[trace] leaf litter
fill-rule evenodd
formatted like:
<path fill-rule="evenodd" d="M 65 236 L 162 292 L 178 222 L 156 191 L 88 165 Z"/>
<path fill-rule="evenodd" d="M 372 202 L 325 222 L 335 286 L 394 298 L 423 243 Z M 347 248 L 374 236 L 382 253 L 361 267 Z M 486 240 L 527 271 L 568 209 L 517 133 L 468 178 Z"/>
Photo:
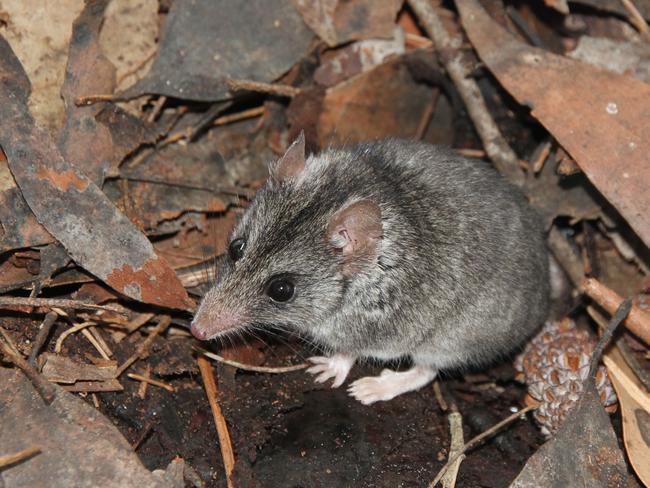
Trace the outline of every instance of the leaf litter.
<path fill-rule="evenodd" d="M 648 303 L 650 261 L 648 208 L 650 123 L 647 26 L 649 2 L 556 1 L 529 7 L 461 0 L 451 3 L 349 0 L 246 2 L 103 0 L 58 3 L 46 23 L 33 2 L 0 1 L 0 201 L 1 338 L 0 454 L 9 464 L 0 468 L 4 486 L 42 485 L 133 486 L 428 486 L 453 455 L 454 475 L 442 477 L 445 486 L 513 486 L 620 485 L 633 476 L 647 484 L 649 398 Z M 489 429 L 521 406 L 529 387 L 552 395 L 556 384 L 520 386 L 510 363 L 444 379 L 440 384 L 369 409 L 356 404 L 342 392 L 315 386 L 301 371 L 270 375 L 260 372 L 303 362 L 309 348 L 276 332 L 240 343 L 209 346 L 230 363 L 255 366 L 250 372 L 224 364 L 202 370 L 208 394 L 216 397 L 213 415 L 198 376 L 197 346 L 186 331 L 191 311 L 214 276 L 214 262 L 224 251 L 230 230 L 265 179 L 267 163 L 277 157 L 302 129 L 310 151 L 337 143 L 392 136 L 453 143 L 458 152 L 490 160 L 521 186 L 546 220 L 551 251 L 571 280 L 556 319 L 567 316 L 595 338 L 625 296 L 635 296 L 635 304 L 604 360 L 621 405 L 608 415 L 588 378 L 558 431 L 547 440 L 530 416 L 501 430 Z M 451 457 L 448 416 L 477 442 L 460 450 L 456 433 Z M 445 69 L 476 79 L 477 91 L 469 94 Z M 500 142 L 505 159 L 487 145 L 486 133 Z M 104 304 L 100 311 L 83 304 Z"/>

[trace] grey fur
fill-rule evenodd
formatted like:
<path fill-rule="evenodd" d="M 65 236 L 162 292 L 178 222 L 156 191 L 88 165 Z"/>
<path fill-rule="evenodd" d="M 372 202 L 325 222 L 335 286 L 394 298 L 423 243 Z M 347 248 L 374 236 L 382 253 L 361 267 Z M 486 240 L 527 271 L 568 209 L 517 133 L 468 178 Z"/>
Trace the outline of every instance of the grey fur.
<path fill-rule="evenodd" d="M 508 353 L 522 343 L 547 316 L 549 290 L 548 261 L 541 224 L 521 193 L 484 162 L 463 158 L 448 149 L 415 142 L 392 139 L 327 150 L 307 159 L 305 171 L 297 179 L 280 183 L 271 179 L 259 192 L 231 237 L 248 239 L 243 258 L 235 263 L 227 259 L 213 288 L 206 295 L 197 316 L 216 310 L 236 313 L 242 326 L 253 324 L 275 324 L 307 334 L 331 352 L 383 359 L 411 356 L 415 363 L 436 369 L 482 364 Z M 330 217 L 345 204 L 367 198 L 380 204 L 383 228 L 377 262 L 349 278 L 342 275 L 339 261 L 325 235 Z M 269 277 L 286 272 L 296 279 L 295 299 L 285 304 L 273 304 L 263 291 Z"/>

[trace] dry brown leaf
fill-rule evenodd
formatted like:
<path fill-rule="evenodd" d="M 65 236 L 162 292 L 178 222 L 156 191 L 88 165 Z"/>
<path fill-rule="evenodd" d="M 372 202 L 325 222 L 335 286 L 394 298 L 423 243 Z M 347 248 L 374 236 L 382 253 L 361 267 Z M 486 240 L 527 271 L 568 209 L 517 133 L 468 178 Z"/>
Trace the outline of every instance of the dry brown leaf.
<path fill-rule="evenodd" d="M 25 104 L 29 90 L 29 81 L 8 44 L 0 37 L 0 76 L 13 82 L 0 84 L 0 144 L 7 157 L 9 167 L 27 202 L 39 221 L 57 238 L 76 262 L 118 291 L 137 300 L 168 307 L 187 309 L 195 306 L 166 260 L 156 255 L 150 241 L 116 208 L 93 182 L 64 160 L 46 133 L 34 124 Z"/>
<path fill-rule="evenodd" d="M 292 4 L 301 15 L 305 23 L 324 41 L 330 46 L 338 45 L 353 40 L 358 40 L 372 38 L 390 38 L 395 25 L 395 20 L 402 5 L 402 0 L 386 0 L 379 2 L 372 0 L 341 1 L 337 0 L 291 0 Z"/>
<path fill-rule="evenodd" d="M 647 160 L 650 149 L 650 86 L 631 77 L 615 74 L 578 61 L 523 44 L 492 19 L 476 0 L 457 0 L 464 28 L 481 58 L 503 86 L 521 103 L 530 106 L 532 115 L 538 119 L 571 155 L 591 181 L 617 209 L 646 244 L 650 244 L 650 180 L 650 166 Z"/>
<path fill-rule="evenodd" d="M 150 67 L 157 48 L 157 40 L 159 33 L 159 25 L 158 12 L 159 4 L 158 0 L 113 0 L 109 5 L 105 13 L 105 18 L 100 37 L 100 44 L 105 55 L 115 66 L 118 84 L 116 89 L 123 90 L 130 86 L 147 72 Z"/>
<path fill-rule="evenodd" d="M 0 425 L 0 443 L 3 453 L 17 452 L 27 446 L 39 445 L 41 454 L 2 471 L 3 486 L 10 487 L 76 486 L 81 487 L 112 487 L 129 488 L 133 487 L 172 488 L 183 486 L 181 473 L 180 481 L 171 481 L 167 475 L 153 473 L 145 468 L 127 441 L 114 425 L 96 409 L 78 397 L 64 392 L 59 386 L 54 386 L 56 393 L 54 401 L 48 406 L 43 402 L 25 376 L 15 369 L 0 368 L 0 383 L 2 387 L 2 421 Z"/>
<path fill-rule="evenodd" d="M 432 88 L 416 82 L 410 72 L 405 57 L 400 57 L 380 65 L 327 90 L 323 103 L 318 126 L 319 143 L 322 148 L 332 144 L 350 143 L 389 136 L 394 136 L 407 138 L 416 136 L 422 118 L 428 107 L 434 103 L 437 95 Z"/>
<path fill-rule="evenodd" d="M 54 135 L 62 125 L 64 114 L 64 106 L 60 96 L 60 90 L 63 82 L 68 55 L 68 46 L 72 30 L 72 23 L 84 7 L 84 0 L 59 0 L 55 1 L 31 0 L 0 0 L 0 10 L 6 14 L 8 21 L 5 28 L 0 29 L 0 33 L 6 38 L 27 72 L 32 85 L 32 91 L 28 105 L 31 113 L 39 124 Z"/>
<path fill-rule="evenodd" d="M 646 486 L 650 486 L 650 395 L 636 377 L 633 371 L 629 368 L 620 352 L 617 348 L 613 348 L 604 355 L 603 360 L 608 370 L 609 376 L 616 390 L 620 405 L 623 424 L 623 434 L 627 455 L 636 473 Z"/>

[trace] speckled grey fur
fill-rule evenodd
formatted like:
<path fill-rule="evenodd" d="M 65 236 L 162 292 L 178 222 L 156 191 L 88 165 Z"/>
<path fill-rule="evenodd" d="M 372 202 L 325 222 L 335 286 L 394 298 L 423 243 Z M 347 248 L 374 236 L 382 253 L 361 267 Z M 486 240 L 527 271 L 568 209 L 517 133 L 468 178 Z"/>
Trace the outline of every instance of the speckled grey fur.
<path fill-rule="evenodd" d="M 307 159 L 306 170 L 295 180 L 281 183 L 271 180 L 261 189 L 232 235 L 248 239 L 243 258 L 234 264 L 228 259 L 218 274 L 218 282 L 205 297 L 201 309 L 216 308 L 237 314 L 243 324 L 276 324 L 306 334 L 331 352 L 383 359 L 411 356 L 415 363 L 440 369 L 487 363 L 514 350 L 546 319 L 548 305 L 548 258 L 539 221 L 519 191 L 503 180 L 487 163 L 464 158 L 445 148 L 401 140 L 384 140 L 347 147 L 330 149 Z M 341 264 L 324 236 L 330 217 L 345 204 L 361 199 L 371 199 L 381 207 L 383 231 L 377 262 L 348 278 L 341 273 Z M 274 304 L 264 293 L 264 285 L 271 276 L 282 273 L 294 276 L 297 295 L 287 304 Z"/>

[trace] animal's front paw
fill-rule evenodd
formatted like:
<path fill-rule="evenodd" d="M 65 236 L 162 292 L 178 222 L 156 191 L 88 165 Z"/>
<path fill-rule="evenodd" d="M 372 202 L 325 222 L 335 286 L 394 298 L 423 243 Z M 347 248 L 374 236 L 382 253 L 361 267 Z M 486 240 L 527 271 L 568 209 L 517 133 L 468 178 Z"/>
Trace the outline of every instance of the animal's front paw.
<path fill-rule="evenodd" d="M 345 380 L 355 361 L 354 357 L 348 355 L 336 354 L 330 357 L 319 356 L 307 358 L 315 365 L 306 370 L 310 374 L 319 375 L 315 378 L 315 382 L 322 383 L 331 378 L 335 378 L 331 386 L 333 388 L 339 387 Z"/>
<path fill-rule="evenodd" d="M 401 372 L 384 369 L 379 376 L 361 378 L 353 382 L 348 389 L 349 394 L 365 405 L 369 405 L 378 401 L 387 401 L 403 393 L 417 389 L 425 385 L 435 378 L 436 372 L 431 369 L 423 367 L 415 367 L 407 371 Z"/>

